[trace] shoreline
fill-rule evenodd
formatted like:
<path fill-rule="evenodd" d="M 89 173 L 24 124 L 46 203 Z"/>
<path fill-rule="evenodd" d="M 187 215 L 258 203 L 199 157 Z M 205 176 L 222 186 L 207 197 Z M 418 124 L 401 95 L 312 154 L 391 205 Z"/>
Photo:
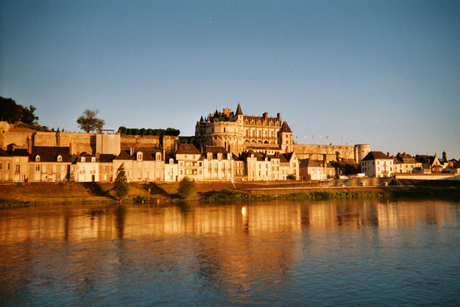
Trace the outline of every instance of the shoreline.
<path fill-rule="evenodd" d="M 194 194 L 190 200 L 198 200 L 207 202 L 222 201 L 243 201 L 277 199 L 290 200 L 311 199 L 356 198 L 379 198 L 383 197 L 394 198 L 406 197 L 411 198 L 447 198 L 453 200 L 460 201 L 460 188 L 452 186 L 418 186 L 414 185 L 400 186 L 360 186 L 330 187 L 313 186 L 308 184 L 290 183 L 262 183 L 253 182 L 247 183 L 215 182 L 196 182 Z M 91 202 L 106 203 L 120 203 L 113 196 L 112 189 L 114 184 L 82 183 L 31 183 L 27 184 L 0 184 L 0 209 L 30 206 L 37 206 L 47 204 L 62 204 Z M 176 195 L 178 187 L 178 183 L 129 183 L 129 195 L 124 198 L 122 202 L 131 202 L 172 203 L 180 201 Z"/>

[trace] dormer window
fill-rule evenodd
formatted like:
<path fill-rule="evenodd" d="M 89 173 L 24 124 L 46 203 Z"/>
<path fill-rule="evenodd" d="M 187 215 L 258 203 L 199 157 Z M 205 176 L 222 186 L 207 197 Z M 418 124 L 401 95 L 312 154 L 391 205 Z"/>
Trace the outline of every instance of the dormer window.
<path fill-rule="evenodd" d="M 138 161 L 142 161 L 143 159 L 143 153 L 142 152 L 138 152 L 137 155 L 137 159 Z"/>
<path fill-rule="evenodd" d="M 169 160 L 169 164 L 174 164 L 174 161 L 171 157 Z"/>
<path fill-rule="evenodd" d="M 35 162 L 40 162 L 40 156 L 38 155 L 36 155 L 35 160 Z"/>
<path fill-rule="evenodd" d="M 161 160 L 161 153 L 157 152 L 159 153 L 156 153 L 156 160 L 159 161 Z"/>
<path fill-rule="evenodd" d="M 91 157 L 91 162 L 96 162 L 96 158 L 95 157 Z"/>
<path fill-rule="evenodd" d="M 86 162 L 86 161 L 85 157 L 81 157 L 81 162 Z"/>
<path fill-rule="evenodd" d="M 63 156 L 59 155 L 57 157 L 57 162 L 62 162 L 62 157 Z"/>

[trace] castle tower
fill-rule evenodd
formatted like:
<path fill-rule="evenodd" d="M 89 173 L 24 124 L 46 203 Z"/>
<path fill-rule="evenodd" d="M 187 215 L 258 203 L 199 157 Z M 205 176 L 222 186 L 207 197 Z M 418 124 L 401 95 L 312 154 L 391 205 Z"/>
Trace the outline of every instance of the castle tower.
<path fill-rule="evenodd" d="M 368 144 L 356 144 L 354 148 L 354 158 L 356 163 L 359 164 L 363 158 L 367 156 L 367 155 L 370 151 L 370 145 Z"/>
<path fill-rule="evenodd" d="M 291 130 L 286 121 L 284 121 L 282 125 L 281 129 L 279 133 L 280 142 L 281 152 L 292 152 L 293 150 L 293 135 Z"/>

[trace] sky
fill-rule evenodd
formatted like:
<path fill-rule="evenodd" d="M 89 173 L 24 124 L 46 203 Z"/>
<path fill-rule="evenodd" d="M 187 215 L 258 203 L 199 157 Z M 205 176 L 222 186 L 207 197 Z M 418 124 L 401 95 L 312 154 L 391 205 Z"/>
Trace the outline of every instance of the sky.
<path fill-rule="evenodd" d="M 117 130 L 121 126 L 132 128 L 177 128 L 183 136 L 194 135 L 196 122 L 202 117 L 228 107 L 235 111 L 239 101 L 245 115 L 261 116 L 265 111 L 274 118 L 279 112 L 293 132 L 294 141 L 303 144 L 370 144 L 372 150 L 393 154 L 401 153 L 439 155 L 445 150 L 448 159 L 460 159 L 460 1 L 256 1 L 138 1 L 63 0 L 57 1 L 32 1 L 0 0 L 0 96 L 13 99 L 23 106 L 34 105 L 39 124 L 66 131 L 80 131 L 76 121 L 85 109 L 99 110 L 98 117 L 106 121 L 104 128 Z"/>

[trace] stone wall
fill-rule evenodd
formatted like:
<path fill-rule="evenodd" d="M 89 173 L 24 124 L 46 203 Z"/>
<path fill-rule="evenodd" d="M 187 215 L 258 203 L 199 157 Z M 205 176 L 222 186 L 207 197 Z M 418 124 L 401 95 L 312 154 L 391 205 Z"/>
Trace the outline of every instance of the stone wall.
<path fill-rule="evenodd" d="M 145 136 L 135 135 L 122 135 L 121 138 L 121 150 L 129 150 L 132 146 L 136 149 L 145 148 L 152 148 L 161 147 L 161 136 L 151 136 L 143 135 Z"/>
<path fill-rule="evenodd" d="M 336 145 L 322 145 L 300 144 L 293 144 L 293 150 L 299 159 L 310 159 L 319 161 L 323 161 L 325 159 L 328 161 L 337 161 L 337 152 L 340 159 L 355 159 L 355 153 L 354 146 Z"/>

